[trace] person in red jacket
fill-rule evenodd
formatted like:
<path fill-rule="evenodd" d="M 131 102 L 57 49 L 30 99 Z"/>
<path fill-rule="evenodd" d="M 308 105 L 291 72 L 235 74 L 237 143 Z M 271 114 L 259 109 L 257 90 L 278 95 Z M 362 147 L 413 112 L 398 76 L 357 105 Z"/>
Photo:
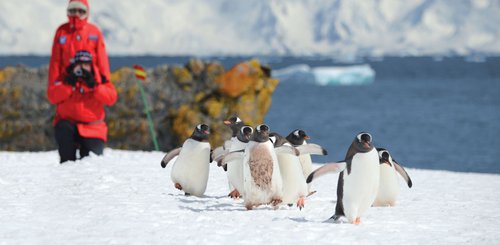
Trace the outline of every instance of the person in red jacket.
<path fill-rule="evenodd" d="M 87 22 L 89 14 L 89 5 L 87 0 L 69 0 L 67 11 L 69 22 L 62 25 L 57 29 L 54 39 L 49 67 L 47 95 L 50 102 L 56 106 L 56 113 L 53 124 L 61 163 L 71 160 L 76 160 L 76 152 L 78 148 L 80 157 L 88 156 L 89 151 L 101 156 L 107 137 L 107 126 L 105 122 L 105 111 L 104 106 L 112 106 L 117 101 L 117 93 L 115 87 L 110 81 L 110 69 L 103 36 L 100 30 L 94 25 Z"/>

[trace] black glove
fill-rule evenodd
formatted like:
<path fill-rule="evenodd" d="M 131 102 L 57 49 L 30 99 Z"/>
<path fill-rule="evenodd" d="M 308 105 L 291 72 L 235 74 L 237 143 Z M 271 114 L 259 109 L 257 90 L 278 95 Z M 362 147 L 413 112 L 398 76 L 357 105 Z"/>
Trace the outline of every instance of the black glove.
<path fill-rule="evenodd" d="M 75 86 L 77 81 L 77 77 L 74 73 L 73 70 L 75 65 L 74 64 L 70 64 L 66 69 L 66 74 L 67 74 L 65 78 L 64 77 L 64 82 L 69 85 L 74 86 Z"/>
<path fill-rule="evenodd" d="M 93 74 L 89 71 L 84 69 L 82 69 L 82 77 L 83 79 L 86 83 L 88 88 L 94 88 L 96 84 L 96 81 Z"/>
<path fill-rule="evenodd" d="M 109 82 L 109 81 L 105 75 L 101 75 L 101 84 L 105 84 L 105 83 Z"/>
<path fill-rule="evenodd" d="M 76 85 L 77 80 L 77 76 L 75 74 L 71 73 L 65 77 L 64 82 L 69 85 L 74 86 Z"/>

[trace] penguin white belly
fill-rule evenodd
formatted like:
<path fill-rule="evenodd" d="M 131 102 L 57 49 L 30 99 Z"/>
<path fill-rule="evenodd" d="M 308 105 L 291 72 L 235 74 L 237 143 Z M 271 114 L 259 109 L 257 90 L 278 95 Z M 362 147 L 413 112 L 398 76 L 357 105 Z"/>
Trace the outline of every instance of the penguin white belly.
<path fill-rule="evenodd" d="M 375 206 L 394 206 L 396 202 L 397 196 L 399 195 L 400 189 L 398 179 L 397 172 L 394 167 L 384 163 L 380 165 L 380 183 L 377 196 L 373 204 Z"/>
<path fill-rule="evenodd" d="M 245 149 L 243 169 L 244 179 L 244 197 L 245 206 L 249 207 L 250 206 L 270 203 L 272 199 L 282 199 L 282 181 L 277 157 L 272 144 L 270 141 L 263 143 L 261 143 L 250 141 Z"/>
<path fill-rule="evenodd" d="M 227 173 L 228 179 L 231 185 L 232 185 L 242 196 L 244 191 L 243 184 L 243 159 L 236 159 L 238 160 L 233 160 L 228 162 L 227 165 Z M 244 150 L 247 144 L 240 141 L 236 139 L 236 141 L 233 141 L 230 148 L 230 152 L 238 151 L 240 150 Z"/>
<path fill-rule="evenodd" d="M 347 168 L 343 173 L 344 182 L 343 191 L 343 202 L 344 212 L 349 222 L 353 222 L 357 218 L 362 216 L 366 209 L 372 205 L 376 197 L 379 185 L 380 172 L 379 167 L 379 160 L 377 151 L 374 148 L 372 151 L 365 153 L 358 153 L 353 156 L 351 167 L 351 173 L 347 175 Z"/>
<path fill-rule="evenodd" d="M 202 196 L 206 189 L 209 172 L 210 144 L 207 142 L 201 142 L 190 139 L 187 139 L 184 143 L 180 152 L 172 168 L 171 174 L 171 178 L 174 183 L 178 183 L 182 186 L 182 190 L 187 193 L 197 196 Z"/>
<path fill-rule="evenodd" d="M 277 154 L 279 165 L 279 167 L 283 183 L 283 203 L 288 204 L 292 204 L 296 203 L 299 198 L 307 196 L 308 192 L 308 187 L 305 180 L 299 158 L 291 154 L 281 153 Z"/>

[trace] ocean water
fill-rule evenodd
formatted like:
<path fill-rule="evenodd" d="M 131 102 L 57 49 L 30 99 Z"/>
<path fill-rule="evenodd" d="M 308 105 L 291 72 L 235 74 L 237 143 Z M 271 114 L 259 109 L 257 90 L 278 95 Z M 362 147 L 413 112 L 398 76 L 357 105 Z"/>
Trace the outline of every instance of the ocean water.
<path fill-rule="evenodd" d="M 380 61 L 367 62 L 376 72 L 375 80 L 372 84 L 357 86 L 316 86 L 295 81 L 288 83 L 282 82 L 273 96 L 273 102 L 266 119 L 272 129 L 285 135 L 296 128 L 304 129 L 311 137 L 311 142 L 319 143 L 329 151 L 329 156 L 313 158 L 317 162 L 337 161 L 343 159 L 350 144 L 358 132 L 366 131 L 372 134 L 375 146 L 388 149 L 394 158 L 406 167 L 458 171 L 500 173 L 500 68 L 500 59 L 493 59 L 480 63 L 472 63 L 459 58 L 444 59 L 439 61 L 429 58 L 391 58 Z"/>
<path fill-rule="evenodd" d="M 285 135 L 295 129 L 304 129 L 311 137 L 310 142 L 319 144 L 328 150 L 329 155 L 313 157 L 315 162 L 327 162 L 343 160 L 350 144 L 358 132 L 365 131 L 371 133 L 376 146 L 387 148 L 395 158 L 405 167 L 470 172 L 500 173 L 500 57 L 487 58 L 475 63 L 461 57 L 449 58 L 415 57 L 403 58 L 387 57 L 383 59 L 365 59 L 355 60 L 352 64 L 368 64 L 376 73 L 373 83 L 362 85 L 340 86 L 323 86 L 303 81 L 301 77 L 292 77 L 280 82 L 273 96 L 273 103 L 265 119 L 271 130 Z M 274 70 L 305 64 L 311 67 L 344 66 L 351 64 L 341 63 L 329 58 L 273 57 L 258 57 L 262 62 L 267 64 Z M 119 67 L 140 64 L 146 67 L 152 67 L 162 64 L 185 64 L 191 57 L 110 57 L 112 70 Z M 34 68 L 48 63 L 49 57 L 23 56 L 25 57 L 0 57 L 0 68 L 8 65 L 23 64 Z M 218 61 L 228 68 L 250 57 L 211 57 L 201 59 Z"/>

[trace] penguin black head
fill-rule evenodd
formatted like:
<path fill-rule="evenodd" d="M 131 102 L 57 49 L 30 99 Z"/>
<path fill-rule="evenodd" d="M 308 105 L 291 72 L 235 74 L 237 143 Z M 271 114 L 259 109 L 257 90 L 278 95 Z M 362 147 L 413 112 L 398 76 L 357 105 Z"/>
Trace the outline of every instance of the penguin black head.
<path fill-rule="evenodd" d="M 255 129 L 252 140 L 258 142 L 265 142 L 269 140 L 269 130 L 270 130 L 268 126 L 264 124 L 260 124 L 262 125 L 258 125 Z"/>
<path fill-rule="evenodd" d="M 274 147 L 279 147 L 287 143 L 289 143 L 290 144 L 287 139 L 278 133 L 274 132 L 273 132 L 269 134 L 269 140 L 273 143 Z"/>
<path fill-rule="evenodd" d="M 198 141 L 208 141 L 208 137 L 210 133 L 210 129 L 208 125 L 204 124 L 198 124 L 195 128 L 190 138 L 191 138 Z"/>
<path fill-rule="evenodd" d="M 370 151 L 373 147 L 372 141 L 372 137 L 369 133 L 365 132 L 360 132 L 356 137 L 355 142 L 358 147 L 361 151 Z"/>
<path fill-rule="evenodd" d="M 253 132 L 254 131 L 252 127 L 248 126 L 243 126 L 239 131 L 236 137 L 237 137 L 238 140 L 245 143 L 249 142 L 252 136 Z"/>
<path fill-rule="evenodd" d="M 384 164 L 384 163 L 389 165 L 392 166 L 391 162 L 391 158 L 390 154 L 386 149 L 382 148 L 377 148 L 377 152 L 378 150 L 380 164 Z"/>
<path fill-rule="evenodd" d="M 293 131 L 285 138 L 292 144 L 295 145 L 301 145 L 303 144 L 305 140 L 309 140 L 310 138 L 305 132 L 305 131 L 298 129 L 297 129 Z"/>
<path fill-rule="evenodd" d="M 233 116 L 228 119 L 224 121 L 224 124 L 230 127 L 232 131 L 232 137 L 236 137 L 240 129 L 244 124 L 242 120 L 238 117 L 237 116 Z"/>

